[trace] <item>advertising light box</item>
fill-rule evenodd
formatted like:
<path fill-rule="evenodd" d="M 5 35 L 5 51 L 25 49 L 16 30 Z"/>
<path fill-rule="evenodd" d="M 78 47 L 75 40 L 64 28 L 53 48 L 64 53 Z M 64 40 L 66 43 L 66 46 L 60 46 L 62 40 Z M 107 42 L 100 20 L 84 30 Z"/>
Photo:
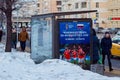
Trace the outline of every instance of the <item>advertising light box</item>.
<path fill-rule="evenodd" d="M 65 20 L 58 20 L 59 32 L 59 46 L 60 58 L 69 62 L 71 62 L 77 64 L 81 64 L 85 63 L 90 64 L 90 38 L 91 40 L 90 35 L 90 33 L 92 22 L 90 19 L 67 19 Z"/>

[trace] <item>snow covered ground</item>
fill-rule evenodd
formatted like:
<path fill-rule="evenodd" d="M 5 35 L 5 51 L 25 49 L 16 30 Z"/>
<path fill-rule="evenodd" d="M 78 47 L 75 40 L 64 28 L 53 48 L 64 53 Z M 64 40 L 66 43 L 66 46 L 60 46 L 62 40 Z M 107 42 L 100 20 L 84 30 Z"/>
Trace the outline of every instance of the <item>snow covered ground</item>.
<path fill-rule="evenodd" d="M 0 80 L 120 80 L 120 78 L 118 77 L 108 77 L 104 76 L 88 71 L 84 70 L 78 66 L 61 60 L 56 59 L 52 59 L 46 60 L 42 63 L 40 64 L 34 64 L 33 60 L 31 58 L 30 60 L 30 55 L 29 53 L 15 52 L 14 51 L 10 53 L 1 52 L 3 51 L 1 50 L 0 51 Z M 0 50 L 1 49 L 3 48 L 0 48 Z"/>

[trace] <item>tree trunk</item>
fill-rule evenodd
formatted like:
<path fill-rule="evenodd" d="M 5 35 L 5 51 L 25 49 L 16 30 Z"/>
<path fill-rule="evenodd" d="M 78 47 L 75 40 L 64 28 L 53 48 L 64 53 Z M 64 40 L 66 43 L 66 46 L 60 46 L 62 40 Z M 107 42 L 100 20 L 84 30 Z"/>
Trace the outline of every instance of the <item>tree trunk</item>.
<path fill-rule="evenodd" d="M 5 52 L 11 52 L 11 47 L 12 47 L 11 43 L 12 31 L 12 19 L 11 21 L 12 17 L 12 10 L 10 10 L 5 13 L 6 14 L 7 22 L 7 36 L 6 43 Z"/>

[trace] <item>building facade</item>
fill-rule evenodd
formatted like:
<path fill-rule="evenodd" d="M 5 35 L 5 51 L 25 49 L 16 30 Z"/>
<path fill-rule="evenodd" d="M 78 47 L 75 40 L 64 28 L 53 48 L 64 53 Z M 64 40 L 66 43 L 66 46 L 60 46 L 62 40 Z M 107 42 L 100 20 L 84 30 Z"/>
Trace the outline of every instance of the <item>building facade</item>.
<path fill-rule="evenodd" d="M 37 8 L 36 2 L 37 3 L 36 1 L 27 1 L 29 2 L 24 2 L 22 6 L 16 10 L 14 11 L 13 12 L 13 18 L 12 19 L 13 23 L 13 27 L 23 27 L 21 26 L 29 27 L 30 25 L 31 17 L 32 15 L 36 15 L 38 13 Z"/>
<path fill-rule="evenodd" d="M 43 14 L 48 13 L 57 12 L 61 11 L 61 6 L 62 8 L 61 4 L 62 4 L 61 0 L 38 0 L 37 7 L 38 14 Z"/>
<path fill-rule="evenodd" d="M 106 28 L 110 26 L 108 25 L 109 21 L 108 19 L 110 12 L 108 10 L 108 8 L 109 4 L 108 6 L 109 0 L 91 0 L 91 9 L 99 10 L 98 11 L 98 12 L 94 14 L 93 15 L 92 17 L 94 21 L 96 19 L 97 22 L 93 22 L 96 24 L 96 27 L 102 27 Z"/>
<path fill-rule="evenodd" d="M 109 12 L 108 9 L 108 2 L 110 1 L 106 0 L 62 0 L 62 11 L 78 11 L 82 10 L 80 11 L 87 10 L 98 10 L 98 12 L 97 13 L 85 14 L 78 15 L 74 15 L 74 17 L 77 16 L 75 17 L 86 18 L 91 17 L 93 19 L 94 27 L 108 27 L 108 23 L 107 25 L 108 21 Z"/>
<path fill-rule="evenodd" d="M 120 28 L 120 0 L 109 0 L 109 10 L 111 14 L 110 13 L 109 20 L 109 26 L 112 27 L 116 27 Z"/>
<path fill-rule="evenodd" d="M 62 5 L 61 0 L 31 0 L 29 1 L 28 1 L 24 3 L 23 3 L 22 7 L 18 10 L 15 10 L 13 13 L 13 17 L 12 22 L 13 20 L 13 26 L 20 27 L 24 26 L 27 27 L 30 25 L 31 17 L 32 15 L 36 15 L 48 13 L 57 12 L 61 11 L 62 10 L 61 6 L 62 8 L 61 3 Z"/>

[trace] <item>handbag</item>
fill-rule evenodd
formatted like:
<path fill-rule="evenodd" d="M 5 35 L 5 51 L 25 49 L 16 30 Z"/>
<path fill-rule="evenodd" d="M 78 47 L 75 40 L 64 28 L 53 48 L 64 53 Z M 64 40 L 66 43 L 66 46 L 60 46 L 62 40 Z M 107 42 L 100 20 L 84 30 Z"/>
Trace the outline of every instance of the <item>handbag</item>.
<path fill-rule="evenodd" d="M 17 48 L 21 47 L 20 46 L 20 42 L 17 42 Z"/>

